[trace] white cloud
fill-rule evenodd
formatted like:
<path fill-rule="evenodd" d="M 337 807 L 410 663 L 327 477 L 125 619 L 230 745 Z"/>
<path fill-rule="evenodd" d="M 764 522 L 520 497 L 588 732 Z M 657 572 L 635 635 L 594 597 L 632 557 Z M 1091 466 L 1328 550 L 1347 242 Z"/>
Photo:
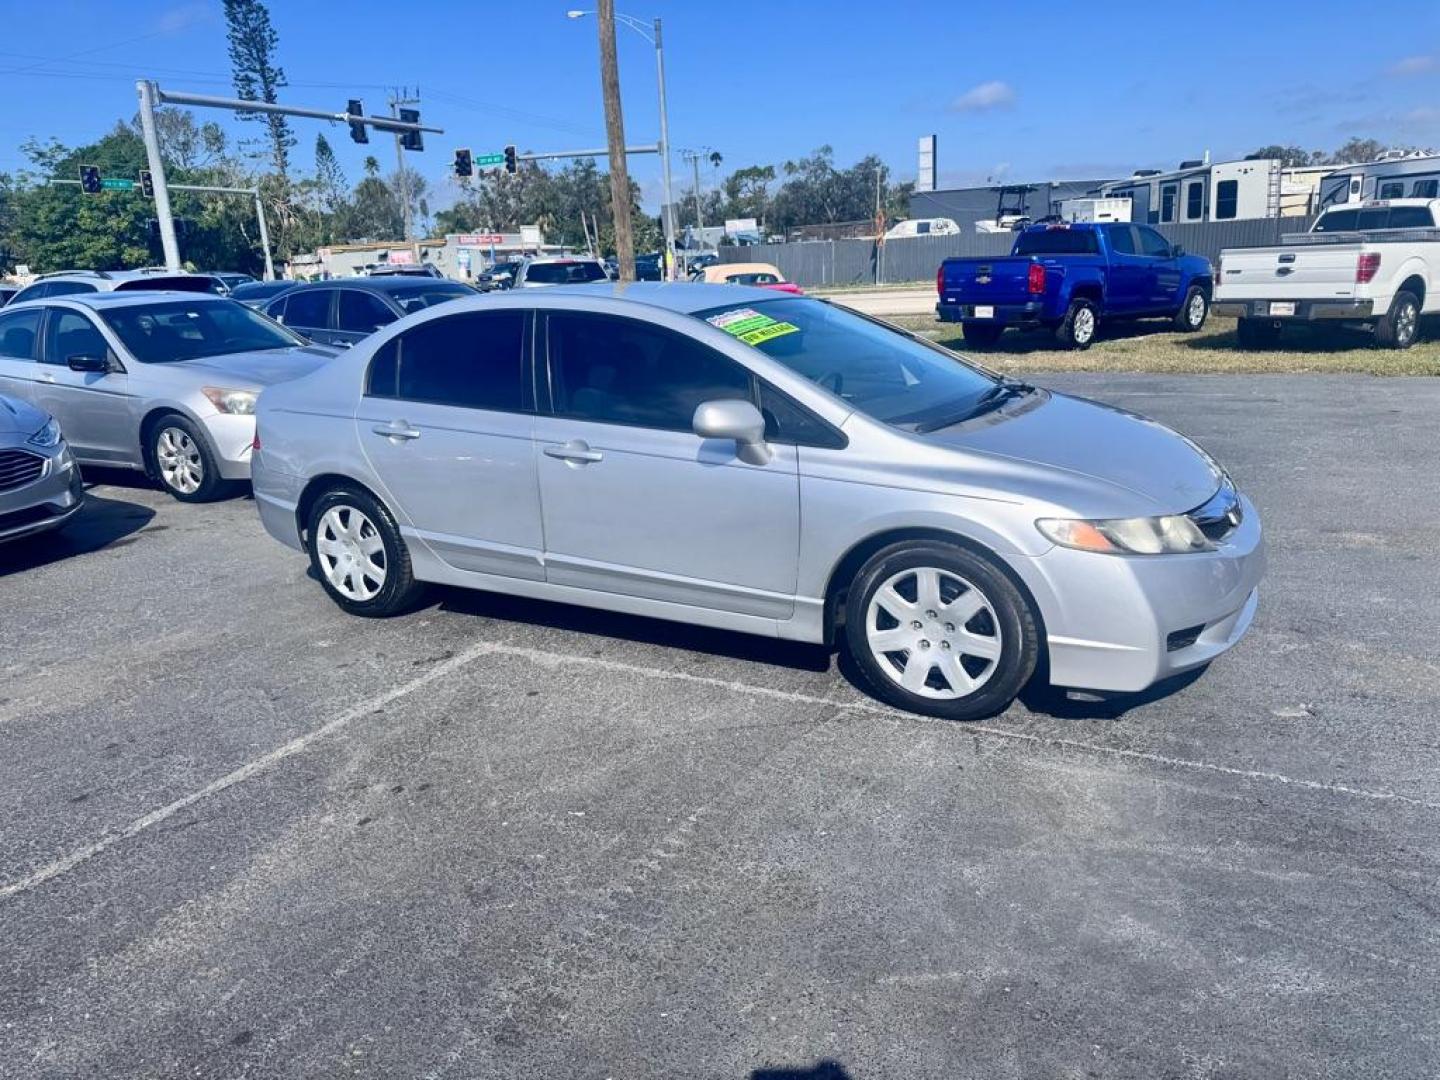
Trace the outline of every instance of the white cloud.
<path fill-rule="evenodd" d="M 1012 107 L 1016 99 L 1015 91 L 1010 85 L 1002 81 L 994 80 L 976 85 L 954 100 L 949 108 L 956 112 L 978 112 Z"/>
<path fill-rule="evenodd" d="M 1440 69 L 1440 59 L 1433 55 L 1418 55 L 1401 59 L 1388 69 L 1389 74 L 1399 76 L 1422 74 Z"/>
<path fill-rule="evenodd" d="M 209 20 L 210 12 L 206 4 L 196 2 L 181 5 L 162 13 L 158 23 L 159 32 L 165 34 L 176 34 L 188 29 L 192 26 Z"/>

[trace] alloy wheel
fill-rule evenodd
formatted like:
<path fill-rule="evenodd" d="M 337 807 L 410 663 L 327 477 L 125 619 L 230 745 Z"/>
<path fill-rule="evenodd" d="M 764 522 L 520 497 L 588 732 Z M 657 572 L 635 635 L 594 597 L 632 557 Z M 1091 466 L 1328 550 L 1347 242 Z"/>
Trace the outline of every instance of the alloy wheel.
<path fill-rule="evenodd" d="M 998 616 L 989 598 L 971 582 L 949 571 L 932 567 L 906 568 L 890 577 L 873 594 L 866 613 L 865 629 L 868 647 L 881 670 L 900 687 L 918 696 L 946 700 L 968 697 L 986 684 L 995 673 L 1004 647 Z"/>
<path fill-rule="evenodd" d="M 1075 341 L 1082 344 L 1087 342 L 1092 338 L 1095 331 L 1095 317 L 1093 311 L 1088 307 L 1081 307 L 1074 315 L 1072 326 L 1072 334 Z"/>
<path fill-rule="evenodd" d="M 387 561 L 383 539 L 375 525 L 364 513 L 354 507 L 339 505 L 330 508 L 321 518 L 315 541 L 317 554 L 322 571 L 333 588 L 348 600 L 364 602 L 374 598 L 384 586 L 387 572 Z"/>
<path fill-rule="evenodd" d="M 197 492 L 204 480 L 204 464 L 199 448 L 189 433 L 177 427 L 166 427 L 160 433 L 156 442 L 156 462 L 164 483 L 173 490 L 188 495 Z"/>
<path fill-rule="evenodd" d="M 1203 295 L 1197 292 L 1190 300 L 1187 311 L 1187 317 L 1189 325 L 1194 328 L 1198 328 L 1202 323 L 1205 312 L 1205 303 Z"/>
<path fill-rule="evenodd" d="M 1418 319 L 1417 311 L 1414 305 L 1408 302 L 1400 305 L 1395 317 L 1395 340 L 1401 344 L 1409 344 L 1416 334 Z"/>

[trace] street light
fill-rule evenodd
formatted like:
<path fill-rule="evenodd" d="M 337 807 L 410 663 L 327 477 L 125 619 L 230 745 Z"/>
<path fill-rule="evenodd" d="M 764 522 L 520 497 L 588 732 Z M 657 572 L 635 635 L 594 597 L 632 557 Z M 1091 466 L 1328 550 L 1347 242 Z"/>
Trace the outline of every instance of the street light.
<path fill-rule="evenodd" d="M 666 276 L 673 275 L 675 266 L 675 239 L 671 208 L 673 204 L 669 150 L 669 136 L 661 20 L 657 17 L 653 21 L 653 35 L 647 31 L 644 20 L 616 12 L 615 19 L 639 34 L 654 46 L 656 53 L 660 132 L 659 137 L 659 152 L 662 164 L 663 205 L 662 215 L 666 252 Z M 572 20 L 595 14 L 594 11 L 572 9 L 566 11 L 566 17 Z"/>

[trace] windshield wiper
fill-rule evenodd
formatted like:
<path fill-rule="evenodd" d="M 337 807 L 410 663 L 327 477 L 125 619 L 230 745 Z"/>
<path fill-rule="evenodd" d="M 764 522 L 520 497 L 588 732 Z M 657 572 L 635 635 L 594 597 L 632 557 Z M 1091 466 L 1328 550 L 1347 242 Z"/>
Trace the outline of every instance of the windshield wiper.
<path fill-rule="evenodd" d="M 1002 379 L 982 394 L 968 409 L 963 412 L 916 425 L 915 429 L 916 433 L 927 433 L 968 420 L 999 408 L 1012 397 L 1021 396 L 1033 392 L 1035 388 L 1029 384 L 1018 380 Z"/>

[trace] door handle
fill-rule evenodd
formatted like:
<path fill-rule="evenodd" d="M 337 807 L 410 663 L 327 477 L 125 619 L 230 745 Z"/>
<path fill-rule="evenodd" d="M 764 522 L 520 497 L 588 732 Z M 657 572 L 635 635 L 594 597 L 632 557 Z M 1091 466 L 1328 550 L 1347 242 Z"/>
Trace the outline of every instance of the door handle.
<path fill-rule="evenodd" d="M 405 441 L 417 439 L 422 435 L 420 431 L 410 426 L 404 421 L 395 421 L 390 424 L 373 426 L 372 431 L 376 434 L 381 435 L 392 439 Z"/>
<path fill-rule="evenodd" d="M 603 454 L 599 451 L 591 449 L 583 440 L 572 440 L 564 444 L 556 444 L 548 445 L 543 448 L 546 455 L 573 464 L 584 464 L 598 462 L 603 459 Z"/>

